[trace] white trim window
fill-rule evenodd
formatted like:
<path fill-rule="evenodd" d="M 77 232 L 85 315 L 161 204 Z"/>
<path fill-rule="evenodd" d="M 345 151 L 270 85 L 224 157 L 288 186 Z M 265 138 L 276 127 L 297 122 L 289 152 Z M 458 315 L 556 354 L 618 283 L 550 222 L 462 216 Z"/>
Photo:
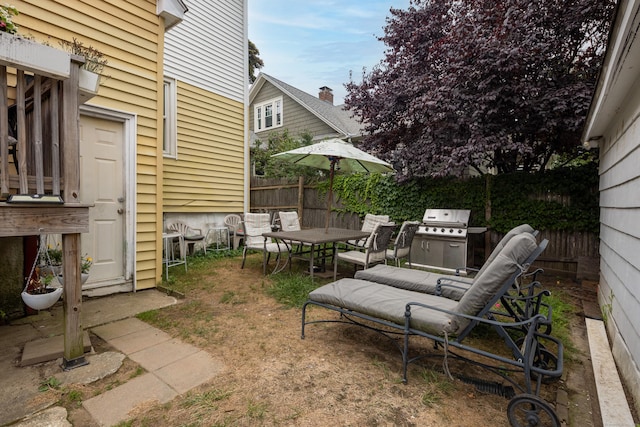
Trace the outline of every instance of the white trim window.
<path fill-rule="evenodd" d="M 177 92 L 175 79 L 166 78 L 164 79 L 163 92 L 164 97 L 163 100 L 163 155 L 166 157 L 177 158 Z"/>
<path fill-rule="evenodd" d="M 278 97 L 261 103 L 254 106 L 254 131 L 259 132 L 283 126 L 283 104 L 282 97 Z"/>

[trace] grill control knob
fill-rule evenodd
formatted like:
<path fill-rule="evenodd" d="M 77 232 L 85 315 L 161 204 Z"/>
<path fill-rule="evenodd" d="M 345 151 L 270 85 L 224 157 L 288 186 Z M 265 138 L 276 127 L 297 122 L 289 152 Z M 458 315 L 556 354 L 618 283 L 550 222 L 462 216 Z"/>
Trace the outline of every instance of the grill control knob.
<path fill-rule="evenodd" d="M 458 233 L 461 234 L 462 233 L 462 229 L 458 229 Z"/>
<path fill-rule="evenodd" d="M 449 232 L 452 233 L 453 233 L 453 229 L 450 229 Z"/>
<path fill-rule="evenodd" d="M 443 229 L 442 227 L 441 232 L 444 233 L 445 231 L 444 227 Z"/>
<path fill-rule="evenodd" d="M 437 228 L 435 227 L 433 227 L 433 231 L 436 232 L 437 230 Z"/>

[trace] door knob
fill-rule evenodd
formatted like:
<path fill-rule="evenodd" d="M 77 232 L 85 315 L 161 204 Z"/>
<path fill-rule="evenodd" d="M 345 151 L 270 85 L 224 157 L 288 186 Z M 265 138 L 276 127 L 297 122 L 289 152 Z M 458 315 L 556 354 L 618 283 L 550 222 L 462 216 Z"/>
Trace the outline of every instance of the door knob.
<path fill-rule="evenodd" d="M 119 214 L 123 214 L 124 210 L 121 208 L 117 210 L 118 215 Z"/>

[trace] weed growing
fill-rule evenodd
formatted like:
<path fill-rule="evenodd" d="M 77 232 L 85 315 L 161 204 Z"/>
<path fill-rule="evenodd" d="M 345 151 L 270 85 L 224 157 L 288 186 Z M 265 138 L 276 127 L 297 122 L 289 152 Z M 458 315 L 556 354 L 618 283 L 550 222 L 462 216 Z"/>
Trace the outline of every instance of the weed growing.
<path fill-rule="evenodd" d="M 267 290 L 267 294 L 275 298 L 277 302 L 291 308 L 301 308 L 303 304 L 307 301 L 309 292 L 313 291 L 317 286 L 313 281 L 310 276 L 303 276 L 299 274 L 289 273 L 276 275 L 273 278 L 273 284 Z"/>

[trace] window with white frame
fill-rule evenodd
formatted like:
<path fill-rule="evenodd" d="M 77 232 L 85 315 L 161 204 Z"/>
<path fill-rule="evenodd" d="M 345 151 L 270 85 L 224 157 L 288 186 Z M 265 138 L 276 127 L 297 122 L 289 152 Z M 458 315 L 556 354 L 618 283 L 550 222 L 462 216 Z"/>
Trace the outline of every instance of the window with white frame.
<path fill-rule="evenodd" d="M 278 97 L 255 105 L 254 108 L 254 131 L 259 132 L 279 127 L 283 125 L 283 118 L 282 97 Z"/>
<path fill-rule="evenodd" d="M 163 92 L 164 96 L 163 105 L 163 156 L 177 158 L 177 97 L 176 82 L 174 79 L 166 78 L 164 80 L 164 88 Z"/>

